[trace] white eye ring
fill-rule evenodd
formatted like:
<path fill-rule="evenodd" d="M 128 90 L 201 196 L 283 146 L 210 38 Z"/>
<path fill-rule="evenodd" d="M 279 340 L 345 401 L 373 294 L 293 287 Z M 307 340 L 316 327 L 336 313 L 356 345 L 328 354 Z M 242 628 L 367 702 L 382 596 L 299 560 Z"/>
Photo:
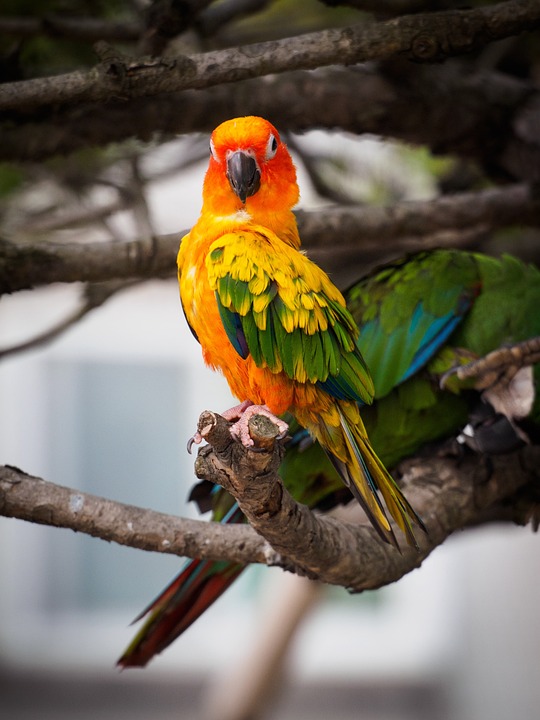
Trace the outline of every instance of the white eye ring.
<path fill-rule="evenodd" d="M 219 161 L 219 159 L 216 152 L 214 143 L 212 138 L 210 138 L 209 146 L 210 150 L 210 152 L 215 161 Z"/>
<path fill-rule="evenodd" d="M 278 142 L 276 138 L 273 134 L 270 134 L 267 144 L 265 156 L 265 160 L 269 160 L 273 158 L 276 154 L 278 147 Z"/>

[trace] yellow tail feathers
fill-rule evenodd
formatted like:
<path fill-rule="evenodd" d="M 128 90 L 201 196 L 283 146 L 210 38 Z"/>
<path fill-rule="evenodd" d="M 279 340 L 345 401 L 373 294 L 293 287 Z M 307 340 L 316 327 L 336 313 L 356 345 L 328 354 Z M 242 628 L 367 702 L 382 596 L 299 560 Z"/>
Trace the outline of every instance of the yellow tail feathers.
<path fill-rule="evenodd" d="M 396 483 L 377 456 L 370 444 L 362 422 L 351 423 L 340 407 L 339 412 L 346 459 L 337 456 L 331 448 L 325 448 L 334 465 L 345 483 L 362 506 L 374 527 L 383 540 L 400 549 L 388 518 L 387 510 L 405 536 L 410 546 L 420 549 L 413 531 L 413 525 L 417 525 L 422 531 L 426 533 L 425 525 L 405 497 Z"/>

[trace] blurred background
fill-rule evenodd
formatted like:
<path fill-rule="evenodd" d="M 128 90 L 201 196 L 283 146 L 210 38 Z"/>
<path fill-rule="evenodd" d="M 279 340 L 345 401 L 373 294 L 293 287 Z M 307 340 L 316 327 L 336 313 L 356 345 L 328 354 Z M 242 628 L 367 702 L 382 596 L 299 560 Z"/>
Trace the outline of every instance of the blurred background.
<path fill-rule="evenodd" d="M 275 569 L 251 567 L 218 602 L 171 647 L 144 670 L 117 671 L 114 664 L 135 630 L 128 624 L 182 566 L 178 558 L 141 552 L 73 533 L 0 517 L 0 715 L 11 720 L 125 719 L 276 720 L 353 720 L 537 720 L 540 706 L 540 579 L 537 537 L 529 530 L 500 525 L 469 530 L 451 538 L 418 569 L 393 586 L 352 597 L 343 589 L 316 586 Z M 69 487 L 164 512 L 196 517 L 196 509 L 185 501 L 195 480 L 192 459 L 184 449 L 202 409 L 220 410 L 232 404 L 224 380 L 203 367 L 200 351 L 183 318 L 175 279 L 119 284 L 103 308 L 82 310 L 80 319 L 52 341 L 38 341 L 23 352 L 4 353 L 0 365 L 0 461 Z M 204 133 L 175 138 L 165 132 L 160 142 L 133 140 L 36 162 L 0 163 L 0 219 L 2 235 L 23 243 L 121 242 L 171 233 L 180 234 L 197 219 L 209 138 Z M 487 178 L 474 162 L 433 156 L 427 149 L 375 138 L 319 130 L 286 137 L 298 165 L 302 209 L 321 209 L 333 203 L 385 206 L 401 200 L 428 200 L 446 192 L 488 186 Z M 332 10 L 314 2 L 248 3 L 252 7 L 278 6 L 278 13 L 225 25 L 217 35 L 188 32 L 182 38 L 188 48 L 207 49 L 358 21 L 354 9 Z M 0 353 L 56 328 L 84 305 L 85 288 L 77 282 L 3 296 L 0 307 Z M 0 23 L 0 35 L 5 41 L 0 66 L 3 81 L 62 71 L 96 60 L 87 45 L 19 28 L 19 35 Z M 494 45 L 471 61 L 471 69 L 500 69 L 538 80 L 538 61 L 524 70 L 532 45 L 513 41 Z M 128 14 L 156 3 L 44 3 L 12 1 L 1 12 L 35 17 L 39 10 Z M 495 234 L 476 228 L 470 245 L 496 251 L 509 245 L 530 257 L 538 245 L 538 231 L 510 230 Z M 334 246 L 311 253 L 342 287 L 370 268 L 364 261 L 346 255 L 337 269 Z M 251 697 L 263 676 L 261 695 Z"/>
<path fill-rule="evenodd" d="M 0 518 L 0 682 L 2 701 L 11 718 L 167 718 L 226 717 L 227 699 L 249 682 L 265 633 L 275 638 L 280 624 L 291 628 L 297 616 L 303 617 L 282 673 L 270 684 L 265 718 L 341 718 L 474 720 L 536 717 L 540 691 L 536 678 L 540 665 L 537 612 L 540 596 L 537 539 L 528 529 L 494 527 L 464 532 L 434 552 L 421 568 L 391 587 L 353 597 L 337 587 L 310 591 L 278 569 L 252 567 L 193 627 L 144 671 L 129 670 L 119 674 L 113 665 L 134 632 L 128 623 L 180 568 L 179 559 L 117 546 L 67 531 Z M 176 280 L 149 282 L 122 292 L 49 345 L 5 358 L 0 367 L 0 458 L 35 474 L 81 490 L 165 512 L 196 516 L 186 499 L 195 477 L 185 446 L 201 410 L 227 408 L 232 402 L 223 379 L 206 369 L 180 309 Z M 2 347 L 12 346 L 56 323 L 78 299 L 78 287 L 54 286 L 3 298 L 0 319 Z M 173 177 L 148 185 L 149 213 L 158 234 L 191 226 L 199 210 L 204 161 Z M 332 135 L 334 151 L 346 153 L 367 170 L 377 168 L 377 178 L 384 177 L 389 148 Z M 319 207 L 321 202 L 298 158 L 303 207 Z M 407 186 L 417 198 L 435 192 L 430 173 L 417 161 L 418 183 Z M 324 133 L 314 133 L 295 140 L 312 148 L 328 144 Z M 117 232 L 127 232 L 131 214 L 112 213 Z M 39 201 L 45 203 L 55 188 L 44 185 Z M 74 234 L 95 230 L 64 229 L 65 242 Z M 393 170 L 399 149 L 390 148 Z"/>

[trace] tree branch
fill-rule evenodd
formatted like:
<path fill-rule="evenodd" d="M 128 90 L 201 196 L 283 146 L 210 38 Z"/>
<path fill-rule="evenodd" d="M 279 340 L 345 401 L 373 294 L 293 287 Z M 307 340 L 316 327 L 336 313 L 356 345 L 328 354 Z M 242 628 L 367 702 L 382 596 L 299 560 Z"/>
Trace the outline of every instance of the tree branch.
<path fill-rule="evenodd" d="M 58 105 L 87 102 L 100 103 L 119 97 L 125 99 L 145 97 L 192 88 L 200 88 L 297 69 L 311 69 L 336 64 L 350 64 L 401 57 L 420 62 L 439 62 L 446 58 L 470 52 L 494 40 L 533 30 L 540 25 L 540 6 L 527 0 L 509 0 L 492 6 L 400 17 L 386 22 L 355 25 L 347 28 L 326 30 L 290 38 L 171 59 L 127 59 L 115 54 L 87 72 L 78 71 L 58 76 L 3 84 L 0 88 L 0 111 L 28 111 Z"/>
<path fill-rule="evenodd" d="M 325 209 L 319 212 L 298 212 L 299 231 L 307 250 L 321 250 L 329 248 L 329 238 L 340 238 L 340 247 L 348 251 L 354 249 L 360 261 L 384 254 L 389 255 L 444 244 L 443 232 L 459 230 L 467 240 L 467 232 L 476 227 L 487 233 L 512 224 L 537 226 L 540 222 L 540 199 L 533 188 L 521 184 L 507 187 L 441 197 L 430 201 L 404 202 L 385 208 L 370 207 Z M 57 282 L 98 282 L 131 278 L 147 279 L 174 276 L 175 260 L 182 233 L 153 238 L 151 242 L 133 241 L 125 243 L 94 243 L 60 244 L 37 242 L 20 244 L 0 239 L 0 294 Z M 449 242 L 455 245 L 457 241 L 452 231 Z"/>
<path fill-rule="evenodd" d="M 329 238 L 340 238 L 340 246 L 354 247 L 360 250 L 393 249 L 391 240 L 409 238 L 414 246 L 415 238 L 419 247 L 425 246 L 424 239 L 442 231 L 451 230 L 465 230 L 480 225 L 490 231 L 512 224 L 540 226 L 540 196 L 535 189 L 524 185 L 514 185 L 505 187 L 438 197 L 429 201 L 415 201 L 399 202 L 387 207 L 366 206 L 362 207 L 343 207 L 302 213 L 299 217 L 301 236 L 309 249 L 328 247 Z"/>
<path fill-rule="evenodd" d="M 421 539 L 421 553 L 407 546 L 400 555 L 392 548 L 381 543 L 370 525 L 348 525 L 331 517 L 316 515 L 305 506 L 297 504 L 283 486 L 275 471 L 280 455 L 274 448 L 266 453 L 266 464 L 262 458 L 265 452 L 253 453 L 231 439 L 226 422 L 218 415 L 208 412 L 201 415 L 198 430 L 211 445 L 201 450 L 195 466 L 197 477 L 220 484 L 233 494 L 250 523 L 271 545 L 281 558 L 277 563 L 296 572 L 357 591 L 379 587 L 394 581 L 416 567 L 456 529 L 480 522 L 484 511 L 489 511 L 492 518 L 494 503 L 502 501 L 527 482 L 537 482 L 540 476 L 536 464 L 540 458 L 540 448 L 527 448 L 517 455 L 492 458 L 492 470 L 488 471 L 477 458 L 469 458 L 457 467 L 454 462 L 436 458 L 410 464 L 402 480 L 405 493 L 425 522 L 429 536 Z M 256 419 L 261 426 L 270 423 L 269 419 L 260 417 Z M 280 431 L 274 426 L 275 435 Z"/>
<path fill-rule="evenodd" d="M 17 354 L 49 344 L 77 323 L 93 310 L 101 306 L 118 292 L 133 286 L 139 281 L 110 281 L 102 283 L 87 284 L 84 289 L 83 300 L 76 309 L 69 314 L 66 318 L 47 330 L 23 342 L 7 347 L 0 347 L 0 359 L 5 359 L 7 356 Z"/>
<path fill-rule="evenodd" d="M 36 113 L 21 116 L 18 121 L 0 123 L 0 158 L 7 160 L 25 160 L 38 161 L 59 153 L 68 153 L 81 148 L 121 141 L 134 136 L 146 142 L 158 133 L 164 135 L 210 130 L 229 117 L 257 114 L 267 117 L 281 130 L 301 131 L 315 127 L 332 129 L 337 128 L 357 134 L 370 133 L 427 145 L 438 154 L 456 154 L 478 161 L 488 173 L 540 181 L 540 149 L 535 128 L 540 124 L 540 94 L 534 85 L 497 73 L 474 73 L 465 75 L 453 66 L 425 66 L 397 63 L 374 72 L 363 67 L 326 69 L 315 72 L 293 72 L 261 79 L 244 81 L 204 90 L 156 96 L 151 103 L 143 99 L 75 109 L 56 109 L 52 118 Z"/>
<path fill-rule="evenodd" d="M 108 500 L 50 483 L 8 466 L 0 467 L 0 514 L 52 526 L 65 527 L 107 540 L 146 550 L 204 558 L 280 565 L 290 570 L 359 591 L 382 586 L 398 579 L 419 565 L 428 554 L 455 530 L 476 524 L 499 519 L 524 523 L 537 516 L 537 507 L 526 499 L 526 487 L 539 481 L 540 448 L 531 446 L 510 455 L 491 458 L 488 464 L 470 455 L 458 463 L 448 458 L 436 457 L 412 460 L 402 464 L 402 485 L 409 499 L 423 517 L 429 532 L 418 554 L 408 547 L 401 555 L 392 548 L 383 545 L 368 524 L 344 524 L 333 518 L 314 514 L 304 506 L 297 505 L 282 485 L 276 471 L 281 454 L 279 446 L 271 444 L 255 453 L 232 440 L 225 419 L 207 411 L 200 418 L 199 429 L 211 444 L 201 450 L 196 462 L 197 475 L 213 481 L 218 480 L 235 495 L 254 528 L 270 542 L 271 547 L 250 528 L 177 518 Z M 274 438 L 276 428 L 263 416 L 250 420 L 258 437 Z"/>
<path fill-rule="evenodd" d="M 206 557 L 217 560 L 230 558 L 240 562 L 266 562 L 266 545 L 248 526 L 237 526 L 225 527 L 220 524 L 177 517 L 113 501 L 52 483 L 30 475 L 17 468 L 9 466 L 0 466 L 0 515 L 45 525 L 66 528 L 108 541 L 144 550 L 183 556 Z"/>

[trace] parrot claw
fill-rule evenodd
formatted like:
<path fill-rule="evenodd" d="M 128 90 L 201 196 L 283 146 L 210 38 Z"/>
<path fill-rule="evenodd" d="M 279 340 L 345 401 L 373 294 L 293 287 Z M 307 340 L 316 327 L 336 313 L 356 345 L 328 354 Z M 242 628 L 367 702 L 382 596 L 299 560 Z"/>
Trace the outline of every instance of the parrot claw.
<path fill-rule="evenodd" d="M 276 437 L 277 440 L 281 440 L 286 437 L 289 429 L 289 425 L 277 417 L 265 406 L 259 405 L 255 405 L 249 401 L 245 401 L 237 405 L 222 412 L 222 417 L 229 422 L 235 421 L 230 428 L 231 435 L 245 446 L 254 449 L 254 443 L 249 432 L 249 420 L 255 415 L 262 415 L 270 419 L 273 424 L 277 426 L 279 433 Z M 204 437 L 198 430 L 187 442 L 187 452 L 192 455 L 193 445 L 202 443 Z"/>
<path fill-rule="evenodd" d="M 238 421 L 240 420 L 245 412 L 248 408 L 253 406 L 253 402 L 246 400 L 239 404 L 222 412 L 222 417 L 224 417 L 227 421 L 231 422 L 235 420 Z"/>
<path fill-rule="evenodd" d="M 276 439 L 283 439 L 287 434 L 289 429 L 287 424 L 279 418 L 274 415 L 266 406 L 259 405 L 247 404 L 237 422 L 232 425 L 230 429 L 231 435 L 236 438 L 246 447 L 252 448 L 254 444 L 249 432 L 249 420 L 256 415 L 262 415 L 268 418 L 273 424 L 277 426 L 280 432 Z"/>
<path fill-rule="evenodd" d="M 187 450 L 190 455 L 192 454 L 193 445 L 197 443 L 197 445 L 201 443 L 203 439 L 200 433 L 198 432 L 197 432 L 188 440 L 187 445 Z"/>
<path fill-rule="evenodd" d="M 443 375 L 441 379 L 443 389 L 449 377 L 454 376 L 459 380 L 473 380 L 475 389 L 481 392 L 482 397 L 492 407 L 494 412 L 503 416 L 508 420 L 518 438 L 524 442 L 530 442 L 527 435 L 514 423 L 530 415 L 536 394 L 532 365 L 540 361 L 540 338 L 536 337 L 519 343 L 503 346 L 467 364 L 452 369 Z M 466 431 L 463 436 L 467 436 Z"/>
<path fill-rule="evenodd" d="M 530 366 L 540 361 L 540 337 L 535 337 L 516 344 L 503 346 L 489 353 L 485 356 L 474 360 L 466 364 L 455 367 L 443 374 L 440 381 L 440 385 L 443 390 L 450 377 L 455 376 L 461 381 L 469 379 L 475 379 L 475 389 L 484 390 L 499 384 L 509 384 L 521 368 Z"/>

